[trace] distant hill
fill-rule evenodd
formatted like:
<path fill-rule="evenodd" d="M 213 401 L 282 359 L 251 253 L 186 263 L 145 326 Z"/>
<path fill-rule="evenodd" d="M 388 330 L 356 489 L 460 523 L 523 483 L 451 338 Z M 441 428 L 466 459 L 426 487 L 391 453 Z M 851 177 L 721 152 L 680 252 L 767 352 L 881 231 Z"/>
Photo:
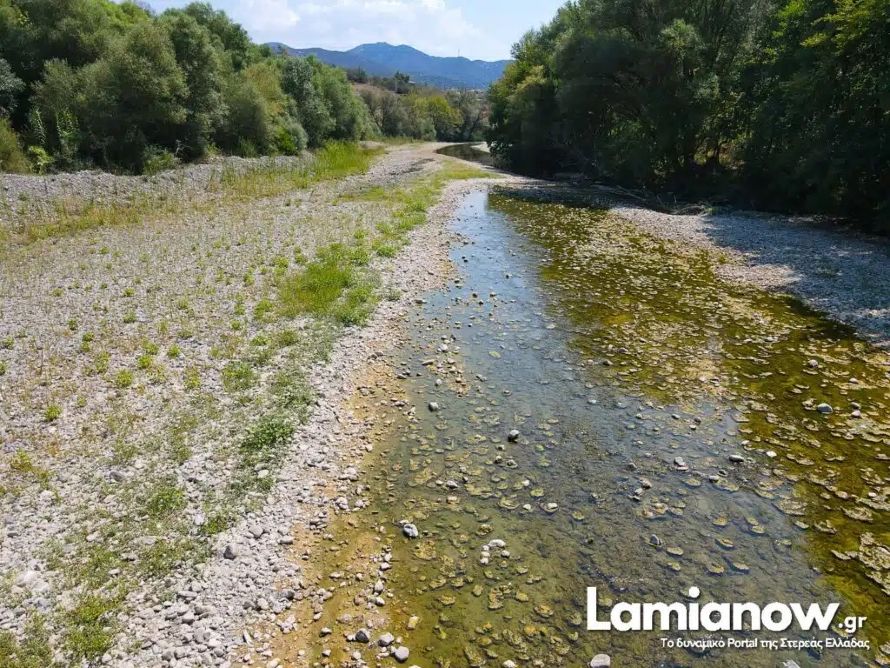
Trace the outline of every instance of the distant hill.
<path fill-rule="evenodd" d="M 347 51 L 333 51 L 317 48 L 296 49 L 280 43 L 266 44 L 274 50 L 301 57 L 313 55 L 323 62 L 345 68 L 360 68 L 375 76 L 391 76 L 398 71 L 409 75 L 416 82 L 441 88 L 484 88 L 501 77 L 508 60 L 490 62 L 459 57 L 434 57 L 406 45 L 393 46 L 387 43 L 364 44 Z"/>

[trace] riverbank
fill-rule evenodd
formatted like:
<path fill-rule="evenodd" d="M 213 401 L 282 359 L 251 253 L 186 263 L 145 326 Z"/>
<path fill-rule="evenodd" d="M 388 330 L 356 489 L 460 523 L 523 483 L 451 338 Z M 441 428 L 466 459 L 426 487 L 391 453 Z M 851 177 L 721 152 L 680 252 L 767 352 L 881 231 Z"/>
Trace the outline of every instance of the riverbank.
<path fill-rule="evenodd" d="M 129 223 L 62 229 L 8 247 L 2 261 L 0 355 L 3 532 L 0 546 L 3 604 L 0 608 L 0 657 L 44 664 L 100 660 L 111 665 L 224 665 L 247 623 L 287 604 L 274 585 L 292 570 L 293 526 L 303 530 L 331 504 L 327 492 L 353 478 L 336 417 L 337 384 L 368 354 L 367 347 L 436 271 L 440 226 L 427 226 L 417 244 L 408 239 L 444 185 L 480 175 L 417 146 L 395 147 L 360 174 L 341 170 L 323 179 L 287 181 L 275 171 L 273 185 L 253 181 L 238 197 L 178 206 L 175 217 L 161 209 Z M 447 195 L 431 215 L 441 222 L 457 195 Z M 357 329 L 379 302 L 375 325 Z M 320 289 L 335 276 L 335 292 Z"/>
<path fill-rule="evenodd" d="M 373 653 L 356 635 L 378 643 L 377 659 L 419 661 L 438 643 L 473 666 L 494 656 L 490 631 L 446 632 L 514 610 L 526 627 L 505 629 L 517 644 L 501 657 L 574 655 L 649 656 L 644 645 L 579 634 L 581 600 L 561 571 L 581 554 L 603 586 L 652 581 L 652 562 L 669 573 L 736 578 L 755 594 L 775 575 L 764 563 L 783 563 L 790 595 L 822 596 L 826 584 L 809 580 L 803 533 L 788 528 L 786 514 L 810 528 L 883 518 L 885 498 L 852 485 L 860 475 L 871 491 L 876 480 L 864 463 L 839 464 L 849 439 L 880 460 L 886 437 L 879 356 L 847 338 L 823 339 L 823 321 L 757 295 L 739 254 L 721 259 L 719 245 L 658 243 L 671 219 L 642 220 L 651 213 L 617 208 L 612 216 L 560 206 L 536 215 L 523 196 L 556 195 L 553 185 L 507 176 L 485 183 L 473 179 L 484 175 L 434 153 L 431 144 L 394 147 L 365 170 L 288 190 L 257 188 L 223 207 L 121 227 L 98 227 L 18 246 L 3 260 L 2 303 L 2 535 L 0 627 L 63 665 L 74 657 L 115 666 L 360 665 Z M 816 553 L 815 562 L 841 581 L 849 568 L 880 580 L 882 547 L 870 533 L 842 533 L 843 545 Z M 838 520 L 804 504 L 787 484 L 806 474 L 814 451 L 826 454 L 812 489 L 851 501 Z M 792 399 L 763 410 L 760 363 L 773 355 Z M 646 556 L 608 578 L 613 552 Z M 333 275 L 339 292 L 325 302 L 315 298 Z M 802 451 L 788 434 L 816 431 Z M 676 595 L 678 581 L 655 578 L 665 595 Z M 420 540 L 408 539 L 400 521 L 416 523 Z M 833 403 L 833 417 L 817 417 L 819 401 Z M 646 523 L 668 519 L 653 542 Z M 740 292 L 714 280 L 714 273 L 747 287 Z M 539 590 L 545 585 L 572 602 L 569 607 Z M 702 530 L 726 555 L 702 547 Z M 483 195 L 492 185 L 519 198 Z M 477 603 L 451 608 L 469 592 Z M 779 455 L 774 473 L 759 464 Z M 513 589 L 513 568 L 526 584 Z M 771 548 L 750 541 L 764 535 Z"/>

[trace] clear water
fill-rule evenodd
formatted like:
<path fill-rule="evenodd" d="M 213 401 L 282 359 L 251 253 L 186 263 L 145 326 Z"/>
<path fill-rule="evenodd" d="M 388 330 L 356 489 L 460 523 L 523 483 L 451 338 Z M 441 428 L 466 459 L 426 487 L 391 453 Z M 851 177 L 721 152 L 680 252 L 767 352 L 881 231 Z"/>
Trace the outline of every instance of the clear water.
<path fill-rule="evenodd" d="M 388 626 L 412 648 L 411 662 L 423 666 L 499 666 L 507 658 L 527 666 L 586 666 L 593 654 L 607 652 L 616 666 L 778 666 L 787 658 L 805 666 L 869 666 L 888 637 L 888 447 L 890 432 L 888 357 L 792 300 L 727 285 L 713 276 L 711 261 L 659 242 L 596 210 L 533 201 L 513 193 L 469 195 L 452 222 L 465 241 L 452 252 L 459 278 L 446 290 L 432 292 L 409 328 L 411 346 L 394 353 L 403 376 L 397 388 L 417 412 L 390 411 L 376 423 L 371 474 L 372 508 L 333 528 L 334 535 L 357 546 L 384 534 L 393 545 Z M 699 601 L 840 602 L 844 613 L 869 617 L 858 637 L 872 641 L 872 650 L 695 650 L 662 648 L 661 637 L 679 637 L 677 632 L 587 632 L 584 589 L 597 586 L 603 608 L 614 602 L 682 601 L 692 585 L 703 590 Z M 493 550 L 488 564 L 480 563 L 484 543 L 505 540 L 508 558 Z M 738 638 L 812 637 L 791 631 L 737 633 Z M 414 541 L 403 538 L 396 521 L 414 521 L 422 535 Z M 830 416 L 814 410 L 821 401 L 833 405 Z M 421 619 L 416 629 L 407 630 L 410 616 Z M 516 443 L 506 437 L 513 428 L 521 433 Z"/>

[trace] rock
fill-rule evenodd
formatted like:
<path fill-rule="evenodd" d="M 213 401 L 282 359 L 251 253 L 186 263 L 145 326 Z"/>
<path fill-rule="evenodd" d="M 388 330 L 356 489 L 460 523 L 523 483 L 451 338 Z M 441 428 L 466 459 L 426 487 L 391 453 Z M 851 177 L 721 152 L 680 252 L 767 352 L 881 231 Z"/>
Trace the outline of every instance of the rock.
<path fill-rule="evenodd" d="M 513 661 L 508 659 L 502 663 L 502 668 L 517 668 L 517 664 Z"/>
<path fill-rule="evenodd" d="M 509 432 L 507 437 L 509 442 L 517 442 L 520 436 L 520 432 L 518 430 L 514 429 Z"/>
<path fill-rule="evenodd" d="M 406 662 L 410 654 L 408 647 L 400 646 L 392 653 L 393 657 L 400 663 Z"/>
<path fill-rule="evenodd" d="M 432 412 L 438 412 L 440 409 L 440 405 L 436 402 L 432 401 L 428 403 L 428 409 Z"/>
<path fill-rule="evenodd" d="M 355 633 L 353 638 L 355 642 L 366 644 L 370 642 L 370 635 L 368 629 L 361 628 Z"/>
<path fill-rule="evenodd" d="M 589 668 L 609 668 L 611 665 L 611 659 L 609 655 L 605 654 L 598 654 L 591 660 L 589 664 Z"/>
<path fill-rule="evenodd" d="M 392 633 L 386 633 L 381 635 L 377 642 L 380 647 L 388 647 L 394 643 L 395 639 Z"/>
<path fill-rule="evenodd" d="M 744 457 L 740 455 L 736 454 L 731 454 L 728 458 L 730 462 L 736 463 L 740 463 L 744 462 Z"/>
<path fill-rule="evenodd" d="M 416 629 L 420 622 L 420 618 L 416 615 L 412 615 L 409 619 L 407 625 L 408 630 L 412 630 Z"/>
<path fill-rule="evenodd" d="M 782 663 L 782 668 L 800 668 L 799 664 L 798 664 L 793 660 L 788 660 Z"/>
<path fill-rule="evenodd" d="M 232 560 L 236 559 L 238 555 L 237 549 L 231 544 L 227 544 L 224 550 L 223 555 L 224 559 Z"/>
<path fill-rule="evenodd" d="M 419 531 L 417 527 L 413 524 L 409 523 L 405 523 L 402 527 L 403 534 L 410 539 L 414 539 L 419 537 Z"/>
<path fill-rule="evenodd" d="M 829 414 L 833 413 L 833 409 L 831 405 L 823 402 L 817 405 L 816 409 L 819 413 L 824 414 Z"/>

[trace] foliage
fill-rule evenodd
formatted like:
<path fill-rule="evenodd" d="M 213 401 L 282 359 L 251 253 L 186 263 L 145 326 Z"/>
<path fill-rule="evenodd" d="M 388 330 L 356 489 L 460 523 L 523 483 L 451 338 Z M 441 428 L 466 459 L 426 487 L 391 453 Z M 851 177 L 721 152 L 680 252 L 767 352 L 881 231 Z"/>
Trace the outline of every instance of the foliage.
<path fill-rule="evenodd" d="M 473 91 L 450 91 L 443 93 L 434 89 L 415 87 L 409 93 L 398 94 L 377 86 L 362 86 L 360 92 L 374 122 L 382 134 L 391 137 L 408 137 L 416 139 L 447 141 L 464 141 L 481 140 L 487 123 L 487 107 L 483 95 Z"/>
<path fill-rule="evenodd" d="M 243 28 L 205 2 L 156 14 L 132 2 L 115 3 L 110 0 L 0 0 L 0 117 L 9 116 L 12 130 L 23 138 L 28 154 L 40 163 L 38 169 L 71 169 L 92 166 L 134 172 L 155 171 L 179 161 L 198 160 L 217 148 L 242 155 L 297 154 L 308 145 L 317 147 L 329 140 L 356 140 L 379 134 L 365 106 L 351 88 L 344 72 L 316 61 L 275 56 L 266 48 L 252 44 Z M 4 169 L 13 169 L 11 156 L 20 143 L 11 141 L 9 128 L 3 128 Z M 24 168 L 17 156 L 16 169 Z"/>
<path fill-rule="evenodd" d="M 0 172 L 25 172 L 29 171 L 29 163 L 23 151 L 18 137 L 6 119 L 0 118 Z"/>
<path fill-rule="evenodd" d="M 886 29 L 890 16 L 888 0 L 707 0 L 693 4 L 676 0 L 580 0 L 566 4 L 549 24 L 524 36 L 514 47 L 515 60 L 490 90 L 491 128 L 489 136 L 495 157 L 521 170 L 542 173 L 578 169 L 596 178 L 691 193 L 733 196 L 748 204 L 875 217 L 890 210 L 890 40 Z"/>

